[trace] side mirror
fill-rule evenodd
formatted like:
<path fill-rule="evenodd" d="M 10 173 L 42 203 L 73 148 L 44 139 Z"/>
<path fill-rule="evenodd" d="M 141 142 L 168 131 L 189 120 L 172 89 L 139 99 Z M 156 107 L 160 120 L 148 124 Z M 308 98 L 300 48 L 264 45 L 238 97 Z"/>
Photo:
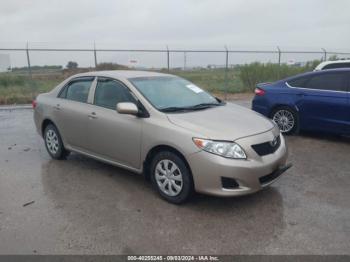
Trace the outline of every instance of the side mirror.
<path fill-rule="evenodd" d="M 134 103 L 128 102 L 120 102 L 122 103 L 118 103 L 116 107 L 117 112 L 121 114 L 126 114 L 137 115 L 139 112 L 138 108 Z"/>

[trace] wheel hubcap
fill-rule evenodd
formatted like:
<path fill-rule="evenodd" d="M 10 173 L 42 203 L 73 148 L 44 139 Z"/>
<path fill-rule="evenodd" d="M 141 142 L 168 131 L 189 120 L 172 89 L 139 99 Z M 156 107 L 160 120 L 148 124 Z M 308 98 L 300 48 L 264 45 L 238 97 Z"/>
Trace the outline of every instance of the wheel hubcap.
<path fill-rule="evenodd" d="M 46 141 L 47 147 L 51 154 L 56 154 L 59 148 L 58 137 L 56 133 L 52 130 L 48 130 L 46 134 Z"/>
<path fill-rule="evenodd" d="M 162 192 L 169 196 L 174 196 L 178 195 L 181 191 L 183 186 L 182 174 L 179 168 L 173 161 L 169 160 L 161 160 L 157 165 L 155 171 L 155 176 L 158 186 Z"/>
<path fill-rule="evenodd" d="M 293 115 L 290 111 L 286 110 L 280 110 L 276 112 L 273 117 L 273 121 L 277 124 L 279 128 L 283 133 L 291 131 L 293 129 L 295 122 L 294 116 Z"/>

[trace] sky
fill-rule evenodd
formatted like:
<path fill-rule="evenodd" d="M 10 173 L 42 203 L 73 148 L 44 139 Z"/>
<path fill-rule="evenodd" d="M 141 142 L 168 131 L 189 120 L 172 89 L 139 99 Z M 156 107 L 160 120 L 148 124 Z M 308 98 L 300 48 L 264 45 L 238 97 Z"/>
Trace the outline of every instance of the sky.
<path fill-rule="evenodd" d="M 173 0 L 95 0 L 25 0 L 0 0 L 0 47 L 24 47 L 27 40 L 30 47 L 91 48 L 95 41 L 97 48 L 165 49 L 167 45 L 174 49 L 188 48 L 193 49 L 222 49 L 226 46 L 231 49 L 275 50 L 278 45 L 283 50 L 309 50 L 318 51 L 322 48 L 332 51 L 341 51 L 350 52 L 350 0 L 344 0 Z M 102 62 L 112 62 L 127 63 L 131 60 L 136 60 L 139 66 L 164 66 L 166 58 L 164 54 L 118 53 L 98 53 L 98 60 Z M 93 55 L 89 53 L 45 53 L 31 52 L 32 64 L 64 64 L 69 60 L 75 60 L 82 65 L 93 65 Z M 224 54 L 186 54 L 186 63 L 190 66 L 202 64 L 224 64 Z M 230 63 L 239 63 L 259 60 L 276 61 L 276 55 L 230 54 Z M 0 54 L 10 54 L 11 62 L 13 66 L 26 64 L 25 53 L 0 51 Z M 306 60 L 320 58 L 320 55 L 284 55 L 283 60 Z M 172 66 L 182 66 L 184 62 L 184 54 L 180 53 L 171 56 Z"/>

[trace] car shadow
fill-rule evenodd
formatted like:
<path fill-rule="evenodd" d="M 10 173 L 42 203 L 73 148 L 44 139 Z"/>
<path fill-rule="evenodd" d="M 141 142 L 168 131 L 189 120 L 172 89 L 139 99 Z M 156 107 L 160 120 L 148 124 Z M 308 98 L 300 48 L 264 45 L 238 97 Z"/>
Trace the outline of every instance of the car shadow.
<path fill-rule="evenodd" d="M 67 161 L 59 161 L 49 160 L 43 162 L 41 170 L 42 182 L 45 194 L 51 202 L 51 208 L 66 221 L 70 230 L 64 230 L 58 237 L 67 240 L 71 249 L 78 252 L 91 238 L 104 244 L 106 239 L 114 244 L 115 251 L 121 253 L 153 253 L 160 250 L 164 253 L 174 253 L 178 252 L 186 254 L 205 252 L 214 253 L 233 252 L 237 253 L 251 252 L 251 247 L 257 251 L 262 250 L 271 241 L 281 234 L 285 225 L 283 213 L 283 200 L 279 191 L 272 187 L 252 195 L 232 198 L 221 198 L 196 194 L 188 203 L 181 205 L 174 205 L 160 199 L 150 184 L 141 176 L 107 164 L 102 163 L 80 155 L 72 154 Z M 145 241 L 144 235 L 152 241 Z"/>

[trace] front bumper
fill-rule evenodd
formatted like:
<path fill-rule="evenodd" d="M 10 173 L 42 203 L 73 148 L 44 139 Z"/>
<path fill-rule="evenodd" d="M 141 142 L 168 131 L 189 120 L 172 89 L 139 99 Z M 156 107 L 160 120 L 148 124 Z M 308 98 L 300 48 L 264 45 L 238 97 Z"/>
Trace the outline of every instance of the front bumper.
<path fill-rule="evenodd" d="M 235 141 L 245 149 L 247 156 L 247 160 L 242 160 L 230 159 L 219 156 L 203 151 L 192 154 L 187 159 L 191 168 L 196 191 L 202 193 L 219 196 L 236 196 L 248 194 L 256 192 L 276 181 L 280 176 L 284 172 L 291 167 L 291 164 L 286 165 L 287 155 L 287 150 L 283 136 L 281 134 L 281 143 L 277 150 L 273 153 L 263 156 L 259 156 L 251 147 L 251 145 L 272 140 L 276 133 L 270 131 L 265 133 L 250 137 L 240 139 Z M 234 179 L 237 182 L 238 186 L 234 188 L 228 188 L 223 186 L 222 178 Z"/>

